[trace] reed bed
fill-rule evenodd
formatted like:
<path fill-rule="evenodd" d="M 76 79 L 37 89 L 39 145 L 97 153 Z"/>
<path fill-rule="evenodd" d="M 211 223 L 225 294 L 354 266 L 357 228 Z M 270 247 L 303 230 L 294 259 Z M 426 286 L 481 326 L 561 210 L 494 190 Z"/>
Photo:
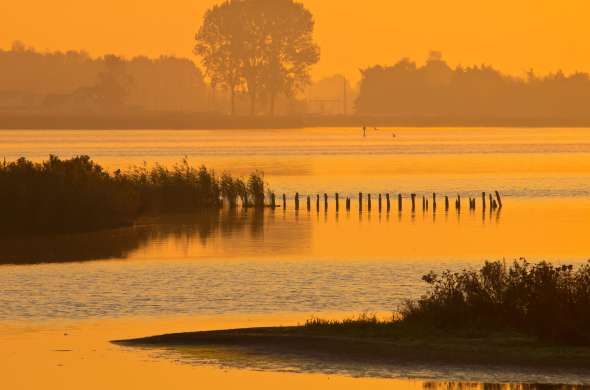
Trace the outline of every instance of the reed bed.
<path fill-rule="evenodd" d="M 264 207 L 265 184 L 261 173 L 252 173 L 248 179 L 234 178 L 228 172 L 217 178 L 214 171 L 203 166 L 196 168 L 190 165 L 187 158 L 170 168 L 156 164 L 153 168 L 134 167 L 126 171 L 117 170 L 111 174 L 88 156 L 80 156 L 69 159 L 62 159 L 51 155 L 47 161 L 35 163 L 25 158 L 0 164 L 0 213 L 3 222 L 0 226 L 0 234 L 54 233 L 96 230 L 130 225 L 141 215 L 156 213 L 195 212 L 217 210 L 222 207 L 225 198 L 229 207 L 235 207 L 240 199 L 245 207 Z"/>

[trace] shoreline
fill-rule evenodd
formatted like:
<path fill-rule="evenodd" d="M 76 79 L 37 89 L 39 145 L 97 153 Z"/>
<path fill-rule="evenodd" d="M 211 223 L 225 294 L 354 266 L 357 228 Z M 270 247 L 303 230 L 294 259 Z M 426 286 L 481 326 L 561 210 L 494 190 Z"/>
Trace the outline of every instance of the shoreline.
<path fill-rule="evenodd" d="M 501 128 L 548 128 L 552 127 L 575 128 L 590 127 L 590 117 L 579 118 L 563 117 L 472 117 L 448 116 L 312 116 L 300 115 L 271 117 L 265 116 L 230 116 L 213 113 L 185 112 L 128 112 L 106 113 L 85 113 L 79 114 L 40 112 L 0 112 L 0 130 L 216 130 L 225 129 L 242 130 L 265 129 L 293 129 L 342 127 L 359 128 L 364 126 L 371 127 L 413 127 L 424 128 L 437 127 L 460 128 L 486 128 L 490 127 Z"/>
<path fill-rule="evenodd" d="M 421 364 L 450 364 L 487 365 L 526 368 L 574 369 L 590 372 L 590 347 L 573 347 L 543 343 L 526 336 L 511 334 L 502 334 L 483 336 L 457 336 L 409 332 L 402 329 L 396 329 L 386 334 L 372 334 L 360 331 L 351 333 L 343 331 L 314 331 L 301 326 L 233 329 L 169 334 L 126 340 L 112 340 L 114 344 L 132 347 L 230 347 L 243 348 L 250 352 L 264 354 L 295 354 L 304 357 L 316 357 L 326 361 L 343 361 L 382 364 L 416 363 Z"/>

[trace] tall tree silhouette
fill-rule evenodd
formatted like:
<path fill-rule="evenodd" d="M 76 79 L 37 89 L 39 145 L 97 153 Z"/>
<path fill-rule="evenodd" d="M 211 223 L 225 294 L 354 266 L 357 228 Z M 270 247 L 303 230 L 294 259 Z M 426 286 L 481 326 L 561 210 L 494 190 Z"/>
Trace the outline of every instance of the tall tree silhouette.
<path fill-rule="evenodd" d="M 232 103 L 232 113 L 235 112 L 235 94 L 238 87 L 244 84 L 250 98 L 250 114 L 255 115 L 257 99 L 264 95 L 268 98 L 270 115 L 274 115 L 276 97 L 280 94 L 291 96 L 310 82 L 310 67 L 319 61 L 319 48 L 313 41 L 314 20 L 312 15 L 303 5 L 292 0 L 230 0 L 214 7 L 206 12 L 203 24 L 197 34 L 195 52 L 200 55 L 207 74 L 212 82 L 223 84 L 230 92 Z"/>
<path fill-rule="evenodd" d="M 237 88 L 243 83 L 243 65 L 245 53 L 245 42 L 247 38 L 245 28 L 243 24 L 243 3 L 235 1 L 227 1 L 206 11 L 203 23 L 196 36 L 195 53 L 201 57 L 206 74 L 210 79 L 212 85 L 223 85 L 229 90 L 231 99 L 231 114 L 235 115 L 235 97 Z"/>

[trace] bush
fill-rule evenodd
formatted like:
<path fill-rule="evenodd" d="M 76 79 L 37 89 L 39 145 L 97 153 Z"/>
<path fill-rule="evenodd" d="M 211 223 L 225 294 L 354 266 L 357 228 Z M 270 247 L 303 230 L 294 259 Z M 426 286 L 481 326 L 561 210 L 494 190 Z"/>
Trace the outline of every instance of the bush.
<path fill-rule="evenodd" d="M 133 185 L 119 176 L 112 177 L 86 156 L 76 157 L 69 160 L 61 160 L 53 155 L 41 164 L 35 164 L 23 158 L 11 163 L 4 163 L 0 168 L 0 214 L 3 222 L 0 228 L 1 233 L 85 231 L 130 224 L 136 217 L 139 209 L 138 195 Z"/>
<path fill-rule="evenodd" d="M 218 211 L 222 204 L 222 197 L 226 198 L 231 207 L 235 207 L 239 196 L 246 207 L 250 205 L 249 198 L 253 198 L 255 207 L 264 207 L 264 183 L 261 175 L 257 173 L 250 175 L 247 187 L 241 179 L 235 179 L 225 173 L 219 181 L 213 172 L 203 166 L 198 169 L 191 167 L 185 158 L 171 169 L 158 165 L 151 169 L 136 167 L 127 172 L 116 171 L 113 175 L 107 172 L 87 156 L 80 156 L 64 161 L 55 156 L 50 156 L 48 162 L 34 163 L 24 158 L 0 165 L 0 213 L 3 222 L 0 228 L 1 234 L 48 233 L 87 231 L 130 225 L 141 214 L 154 213 Z"/>
<path fill-rule="evenodd" d="M 522 259 L 508 266 L 502 262 L 488 262 L 478 271 L 465 270 L 461 272 L 446 271 L 439 275 L 431 273 L 422 277 L 431 287 L 430 292 L 417 301 L 408 301 L 402 308 L 403 321 L 436 327 L 448 331 L 466 329 L 475 329 L 497 331 L 516 331 L 534 335 L 547 340 L 577 344 L 590 344 L 590 338 L 587 331 L 590 325 L 590 262 L 577 268 L 570 265 L 556 266 L 546 262 L 531 264 Z"/>

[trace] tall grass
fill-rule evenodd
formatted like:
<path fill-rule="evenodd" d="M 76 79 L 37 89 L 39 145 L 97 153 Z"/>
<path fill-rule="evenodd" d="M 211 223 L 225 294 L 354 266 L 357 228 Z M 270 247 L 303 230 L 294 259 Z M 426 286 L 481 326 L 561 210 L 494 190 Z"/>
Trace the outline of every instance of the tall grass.
<path fill-rule="evenodd" d="M 588 332 L 590 328 L 590 262 L 578 267 L 567 265 L 556 266 L 546 262 L 531 264 L 523 259 L 508 265 L 503 262 L 487 262 L 479 271 L 467 270 L 460 272 L 446 271 L 439 275 L 432 273 L 424 276 L 423 280 L 431 286 L 429 293 L 418 300 L 406 302 L 401 311 L 405 323 L 431 326 L 448 331 L 467 329 L 475 329 L 497 331 L 515 331 L 537 336 L 542 339 L 577 344 L 590 344 L 590 336 Z"/>
<path fill-rule="evenodd" d="M 264 207 L 264 181 L 261 173 L 253 173 L 246 183 L 241 179 L 225 174 L 218 179 L 213 172 L 204 167 L 194 168 L 185 159 L 170 169 L 159 165 L 149 169 L 145 167 L 135 167 L 125 172 L 118 170 L 110 174 L 86 155 L 63 160 L 51 155 L 48 160 L 41 163 L 34 163 L 23 157 L 13 162 L 0 164 L 0 214 L 2 218 L 0 233 L 52 233 L 86 231 L 129 225 L 142 214 L 157 213 L 192 212 L 219 210 L 225 197 L 230 207 L 236 207 L 238 197 L 245 206 Z"/>

